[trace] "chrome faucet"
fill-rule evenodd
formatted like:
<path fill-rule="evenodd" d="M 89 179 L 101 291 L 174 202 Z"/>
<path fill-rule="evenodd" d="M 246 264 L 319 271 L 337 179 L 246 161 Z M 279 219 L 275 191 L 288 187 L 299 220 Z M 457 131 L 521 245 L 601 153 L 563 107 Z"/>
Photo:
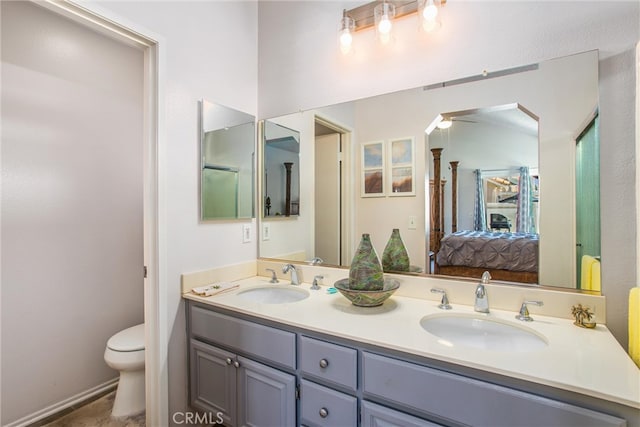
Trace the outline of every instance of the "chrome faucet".
<path fill-rule="evenodd" d="M 321 275 L 316 275 L 313 280 L 312 287 L 309 289 L 315 290 L 319 290 L 321 289 L 318 282 L 322 280 L 325 277 Z"/>
<path fill-rule="evenodd" d="M 522 305 L 521 306 L 519 314 L 515 316 L 515 318 L 522 321 L 526 321 L 528 322 L 533 321 L 533 319 L 530 315 L 527 305 L 530 305 L 543 306 L 543 302 L 541 301 L 523 301 Z"/>
<path fill-rule="evenodd" d="M 283 274 L 285 274 L 291 271 L 291 284 L 294 285 L 299 285 L 300 283 L 298 277 L 297 271 L 295 266 L 291 264 L 285 264 L 282 269 Z"/>
<path fill-rule="evenodd" d="M 271 276 L 270 283 L 278 283 L 279 281 L 277 278 L 276 271 L 273 269 L 268 268 L 264 270 L 271 272 Z"/>
<path fill-rule="evenodd" d="M 490 283 L 491 276 L 489 272 L 485 271 L 482 276 L 481 281 L 477 286 L 475 292 L 475 298 L 474 311 L 482 313 L 490 313 L 489 304 L 487 291 L 485 285 Z"/>
<path fill-rule="evenodd" d="M 451 304 L 450 306 L 449 301 L 445 290 L 438 288 L 432 288 L 431 291 L 433 293 L 438 293 L 442 294 L 441 303 L 437 307 L 444 310 L 448 310 L 452 309 Z"/>
<path fill-rule="evenodd" d="M 315 257 L 309 261 L 309 264 L 312 265 L 319 265 L 324 263 L 324 260 L 321 258 L 319 257 Z"/>

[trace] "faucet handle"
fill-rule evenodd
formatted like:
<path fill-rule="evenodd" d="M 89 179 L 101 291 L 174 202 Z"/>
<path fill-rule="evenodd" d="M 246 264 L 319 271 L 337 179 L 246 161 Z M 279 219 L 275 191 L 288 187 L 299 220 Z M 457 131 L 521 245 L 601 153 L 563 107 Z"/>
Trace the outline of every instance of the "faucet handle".
<path fill-rule="evenodd" d="M 528 301 L 526 300 L 522 303 L 519 314 L 514 317 L 517 319 L 523 321 L 533 321 L 533 318 L 530 316 L 527 305 L 531 304 L 529 305 L 543 306 L 543 302 L 541 301 Z"/>
<path fill-rule="evenodd" d="M 441 293 L 442 295 L 441 303 L 437 307 L 444 310 L 448 310 L 452 309 L 452 307 L 449 303 L 449 301 L 445 290 L 438 288 L 432 288 L 431 291 L 433 293 Z"/>
<path fill-rule="evenodd" d="M 270 282 L 271 283 L 279 283 L 279 281 L 277 278 L 276 271 L 273 269 L 267 268 L 264 270 L 269 271 L 270 271 L 272 275 Z"/>
<path fill-rule="evenodd" d="M 310 289 L 315 290 L 319 290 L 320 288 L 318 281 L 323 279 L 324 277 L 325 276 L 319 275 L 314 276 L 314 277 L 312 285 Z"/>

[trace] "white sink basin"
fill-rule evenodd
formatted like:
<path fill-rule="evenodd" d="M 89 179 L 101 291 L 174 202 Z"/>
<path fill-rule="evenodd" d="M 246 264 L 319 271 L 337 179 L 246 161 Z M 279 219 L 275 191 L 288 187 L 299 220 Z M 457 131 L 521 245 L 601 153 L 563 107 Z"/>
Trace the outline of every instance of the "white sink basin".
<path fill-rule="evenodd" d="M 420 321 L 422 328 L 431 334 L 439 338 L 438 343 L 449 346 L 459 346 L 477 348 L 485 350 L 513 352 L 526 352 L 546 347 L 548 342 L 541 336 L 529 329 L 510 322 L 491 319 L 483 316 L 459 314 L 437 314 L 423 317 Z"/>
<path fill-rule="evenodd" d="M 255 302 L 267 304 L 279 304 L 296 302 L 309 297 L 309 292 L 305 289 L 292 285 L 268 285 L 266 286 L 253 288 L 241 291 L 238 294 L 239 297 Z"/>

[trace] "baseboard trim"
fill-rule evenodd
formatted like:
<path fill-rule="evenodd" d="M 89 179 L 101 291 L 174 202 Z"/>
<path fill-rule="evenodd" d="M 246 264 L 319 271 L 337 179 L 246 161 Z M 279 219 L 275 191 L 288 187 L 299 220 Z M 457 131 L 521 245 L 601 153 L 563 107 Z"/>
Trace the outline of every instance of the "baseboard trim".
<path fill-rule="evenodd" d="M 118 378 L 115 378 L 104 383 L 75 395 L 71 397 L 24 417 L 6 425 L 3 427 L 22 427 L 31 426 L 47 418 L 52 417 L 59 413 L 61 413 L 77 404 L 88 401 L 97 396 L 107 393 L 117 388 Z"/>

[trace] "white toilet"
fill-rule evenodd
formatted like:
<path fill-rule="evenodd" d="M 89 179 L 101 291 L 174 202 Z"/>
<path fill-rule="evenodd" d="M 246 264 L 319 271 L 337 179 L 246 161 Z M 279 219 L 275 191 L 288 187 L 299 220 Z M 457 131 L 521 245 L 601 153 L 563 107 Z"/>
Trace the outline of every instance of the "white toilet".
<path fill-rule="evenodd" d="M 145 345 L 144 324 L 139 324 L 116 333 L 108 340 L 104 356 L 105 362 L 112 368 L 119 371 L 120 375 L 112 412 L 112 417 L 123 417 L 137 415 L 145 410 Z"/>

